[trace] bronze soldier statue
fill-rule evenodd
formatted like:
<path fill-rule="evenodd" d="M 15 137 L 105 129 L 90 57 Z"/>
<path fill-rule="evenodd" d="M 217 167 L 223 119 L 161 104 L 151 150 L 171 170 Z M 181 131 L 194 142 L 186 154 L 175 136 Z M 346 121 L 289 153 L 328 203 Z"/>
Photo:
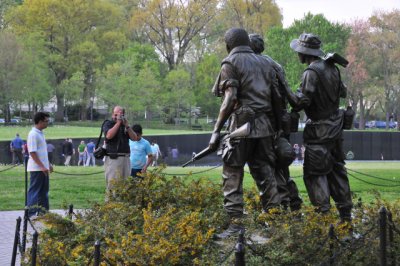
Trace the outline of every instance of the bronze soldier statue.
<path fill-rule="evenodd" d="M 290 207 L 292 211 L 300 210 L 302 202 L 296 183 L 290 176 L 289 165 L 293 160 L 292 153 L 284 153 L 285 158 L 280 158 L 279 153 L 275 169 L 275 175 L 279 193 L 281 197 L 281 203 L 284 208 Z M 264 50 L 264 39 L 258 34 L 249 34 L 250 42 L 250 46 L 254 52 L 270 62 L 276 72 L 279 86 L 279 93 L 283 96 L 286 94 L 286 88 L 288 84 L 285 77 L 285 73 L 283 67 L 267 55 L 261 55 Z M 281 113 L 277 115 L 276 130 L 280 131 L 280 135 L 288 141 L 290 140 L 290 116 L 287 110 L 288 101 L 285 97 L 281 97 L 280 106 Z M 274 150 L 278 152 L 280 151 Z"/>
<path fill-rule="evenodd" d="M 288 89 L 287 94 L 289 102 L 296 110 L 304 109 L 308 119 L 304 131 L 303 137 L 305 145 L 304 172 L 304 180 L 309 197 L 318 212 L 325 213 L 330 211 L 330 196 L 335 202 L 342 222 L 350 222 L 352 205 L 351 194 L 347 172 L 345 168 L 344 155 L 342 147 L 344 114 L 343 110 L 339 110 L 339 104 L 340 98 L 345 98 L 348 90 L 341 80 L 340 71 L 333 61 L 321 58 L 324 54 L 321 48 L 321 41 L 318 36 L 308 33 L 302 33 L 299 38 L 292 41 L 289 46 L 297 52 L 300 62 L 308 66 L 304 72 L 299 90 L 296 95 Z"/>
<path fill-rule="evenodd" d="M 273 151 L 273 137 L 275 133 L 273 124 L 274 114 L 273 100 L 274 95 L 273 91 L 277 91 L 277 83 L 276 76 L 271 64 L 254 53 L 250 47 L 248 34 L 243 28 L 232 28 L 226 32 L 225 37 L 226 48 L 229 54 L 222 62 L 219 76 L 213 90 L 215 95 L 223 98 L 219 113 L 209 144 L 210 149 L 217 149 L 221 131 L 225 123 L 229 119 L 228 131 L 231 132 L 247 123 L 252 127 L 248 136 L 238 139 L 233 143 L 226 145 L 222 155 L 223 163 L 223 181 L 224 207 L 230 219 L 229 227 L 220 234 L 216 235 L 217 238 L 226 238 L 237 233 L 244 228 L 242 223 L 243 211 L 243 188 L 244 164 L 248 164 L 251 174 L 259 189 L 263 210 L 267 212 L 273 208 L 279 207 L 280 199 L 274 174 L 275 155 Z"/>

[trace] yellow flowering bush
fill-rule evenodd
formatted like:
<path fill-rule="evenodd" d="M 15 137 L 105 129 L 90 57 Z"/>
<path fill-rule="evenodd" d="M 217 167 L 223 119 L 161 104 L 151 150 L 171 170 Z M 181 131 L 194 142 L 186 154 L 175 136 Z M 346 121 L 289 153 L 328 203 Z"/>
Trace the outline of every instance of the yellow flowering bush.
<path fill-rule="evenodd" d="M 108 202 L 96 203 L 89 209 L 77 214 L 72 220 L 53 214 L 48 214 L 39 220 L 45 225 L 39 236 L 38 265 L 89 265 L 93 264 L 94 242 L 101 241 L 101 265 L 233 265 L 235 257 L 233 251 L 237 239 L 233 238 L 222 241 L 213 241 L 213 234 L 223 229 L 227 218 L 222 206 L 223 198 L 220 187 L 203 179 L 192 181 L 177 177 L 165 177 L 161 168 L 148 173 L 143 181 L 136 181 L 129 178 L 115 182 L 115 192 L 110 194 Z M 341 224 L 336 210 L 324 215 L 317 213 L 309 206 L 304 206 L 301 211 L 293 212 L 277 208 L 262 214 L 258 192 L 255 188 L 245 192 L 244 198 L 246 215 L 243 222 L 246 228 L 246 265 L 312 265 L 328 263 L 330 254 L 334 252 L 336 265 L 369 265 L 378 263 L 379 242 L 378 213 L 380 207 L 385 206 L 393 215 L 393 222 L 398 227 L 400 220 L 400 202 L 384 202 L 377 197 L 376 202 L 367 205 L 357 204 L 352 211 L 353 219 L 352 224 Z M 395 233 L 394 242 L 390 250 L 396 257 L 396 261 L 400 261 L 400 235 Z M 334 238 L 328 237 L 330 224 L 334 224 Z M 29 258 L 25 258 L 22 264 L 30 265 Z M 333 251 L 328 250 L 331 245 Z"/>

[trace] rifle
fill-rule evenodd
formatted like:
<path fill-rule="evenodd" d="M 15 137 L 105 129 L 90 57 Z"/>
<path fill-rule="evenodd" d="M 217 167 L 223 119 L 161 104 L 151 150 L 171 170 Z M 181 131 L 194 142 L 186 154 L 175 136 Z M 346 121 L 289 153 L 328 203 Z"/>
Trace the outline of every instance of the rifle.
<path fill-rule="evenodd" d="M 226 133 L 221 134 L 217 144 L 218 144 L 218 148 L 216 149 L 212 149 L 209 147 L 207 147 L 198 153 L 197 153 L 193 156 L 191 160 L 190 160 L 181 166 L 184 167 L 202 158 L 207 156 L 212 153 L 218 150 L 218 151 L 223 149 L 223 145 L 225 142 L 227 146 L 228 145 L 229 148 L 232 148 L 230 141 L 232 139 L 244 137 L 248 136 L 250 132 L 250 124 L 248 121 L 247 123 L 238 128 L 230 134 Z"/>
<path fill-rule="evenodd" d="M 346 68 L 349 62 L 343 57 L 336 53 L 328 53 L 322 58 L 326 61 L 330 61 L 334 63 L 336 63 Z"/>

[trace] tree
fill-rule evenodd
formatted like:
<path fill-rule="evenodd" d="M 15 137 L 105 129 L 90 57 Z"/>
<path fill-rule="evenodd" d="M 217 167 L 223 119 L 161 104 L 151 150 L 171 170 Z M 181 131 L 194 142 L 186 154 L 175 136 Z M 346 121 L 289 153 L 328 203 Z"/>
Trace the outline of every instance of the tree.
<path fill-rule="evenodd" d="M 369 21 L 371 25 L 370 36 L 368 42 L 370 55 L 373 57 L 371 61 L 370 67 L 379 83 L 384 89 L 384 101 L 382 104 L 386 118 L 386 126 L 388 129 L 390 114 L 397 112 L 400 95 L 399 86 L 400 78 L 399 74 L 400 70 L 400 66 L 398 63 L 400 59 L 400 10 L 394 10 L 390 12 L 377 12 L 371 17 Z M 399 114 L 396 119 L 400 120 Z"/>
<path fill-rule="evenodd" d="M 6 122 L 9 122 L 11 118 L 11 111 L 10 106 L 14 95 L 16 95 L 18 91 L 18 88 L 14 87 L 14 83 L 18 78 L 19 70 L 18 66 L 18 62 L 22 56 L 22 48 L 19 44 L 15 35 L 10 32 L 4 31 L 0 31 L 0 107 L 3 113 Z"/>
<path fill-rule="evenodd" d="M 356 20 L 349 25 L 352 28 L 346 49 L 346 57 L 349 62 L 349 64 L 343 76 L 343 80 L 346 82 L 348 89 L 348 98 L 355 112 L 359 114 L 359 129 L 365 129 L 365 123 L 371 111 L 376 105 L 377 102 L 380 98 L 379 87 L 377 87 L 367 68 L 369 55 L 370 52 L 368 42 L 370 31 L 370 24 L 366 21 L 360 20 Z"/>
<path fill-rule="evenodd" d="M 258 0 L 224 0 L 222 5 L 220 17 L 219 21 L 222 21 L 226 28 L 229 28 L 233 26 L 244 28 L 250 33 L 257 33 L 263 35 L 272 27 L 282 27 L 282 15 L 278 6 L 274 0 L 266 0 L 262 1 Z"/>
<path fill-rule="evenodd" d="M 121 19 L 121 10 L 111 3 L 99 0 L 71 0 L 67 1 L 51 0 L 29 0 L 11 10 L 8 16 L 13 30 L 19 34 L 23 35 L 35 33 L 46 41 L 45 46 L 48 50 L 47 59 L 48 65 L 55 77 L 55 93 L 57 100 L 57 106 L 56 119 L 59 121 L 63 119 L 64 113 L 64 92 L 58 88 L 63 80 L 70 78 L 75 71 L 81 70 L 88 75 L 87 80 L 91 79 L 92 71 L 96 66 L 90 66 L 91 69 L 77 69 L 77 62 L 74 60 L 74 55 L 79 55 L 80 52 L 89 46 L 95 47 L 96 46 L 102 47 L 102 38 L 113 29 L 117 28 L 122 24 Z M 86 51 L 84 54 L 89 55 L 89 61 L 96 62 L 93 58 L 94 54 Z M 80 57 L 75 56 L 75 59 L 80 58 L 83 62 L 88 58 Z M 92 42 L 92 45 L 87 43 L 83 45 L 86 42 Z M 88 67 L 88 64 L 83 64 L 84 67 Z M 110 47 L 103 47 L 109 50 Z M 87 93 L 83 95 L 91 95 Z"/>
<path fill-rule="evenodd" d="M 218 0 L 199 0 L 195 1 L 187 0 L 141 0 L 137 10 L 134 10 L 131 22 L 132 28 L 138 32 L 142 32 L 165 60 L 171 70 L 183 62 L 186 54 L 191 47 L 191 43 L 195 37 L 202 35 L 204 28 L 212 21 L 216 14 Z M 200 36 L 205 39 L 208 36 Z"/>
<path fill-rule="evenodd" d="M 191 84 L 191 80 L 189 72 L 181 68 L 179 68 L 169 72 L 164 80 L 161 97 L 161 105 L 164 109 L 164 114 L 165 122 L 172 123 L 175 117 L 177 120 L 176 124 L 177 122 L 179 125 L 182 112 L 186 110 L 189 112 L 189 115 L 194 102 L 193 92 Z"/>
<path fill-rule="evenodd" d="M 221 59 L 214 55 L 207 55 L 197 64 L 195 74 L 195 82 L 194 91 L 196 102 L 196 106 L 200 106 L 202 112 L 208 116 L 213 117 L 217 117 L 219 112 L 220 103 L 220 99 L 212 95 L 211 90 L 214 85 L 220 69 L 220 65 Z"/>

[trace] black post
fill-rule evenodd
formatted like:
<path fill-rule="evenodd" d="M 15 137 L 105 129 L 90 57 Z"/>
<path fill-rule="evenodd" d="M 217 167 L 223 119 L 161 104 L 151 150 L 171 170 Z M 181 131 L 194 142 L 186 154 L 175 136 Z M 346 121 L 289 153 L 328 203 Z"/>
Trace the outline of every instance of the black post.
<path fill-rule="evenodd" d="M 387 245 L 387 237 L 386 233 L 387 229 L 387 211 L 385 207 L 383 206 L 382 206 L 379 211 L 379 216 L 380 236 L 380 265 L 382 266 L 386 266 L 387 264 L 387 257 L 386 259 L 387 253 L 386 247 Z"/>
<path fill-rule="evenodd" d="M 38 233 L 35 229 L 33 236 L 32 242 L 31 259 L 31 264 L 32 266 L 36 266 L 37 249 L 38 235 Z"/>
<path fill-rule="evenodd" d="M 244 238 L 244 234 L 245 230 L 243 229 L 241 229 L 239 234 L 237 244 L 236 242 L 235 249 L 235 266 L 245 266 L 245 251 Z"/>
<path fill-rule="evenodd" d="M 334 237 L 335 239 L 334 225 L 332 224 L 330 224 L 329 231 L 328 236 L 329 234 L 329 265 L 333 265 L 334 263 Z"/>
<path fill-rule="evenodd" d="M 100 264 L 100 241 L 97 240 L 95 243 L 94 258 L 94 266 L 99 266 Z"/>
<path fill-rule="evenodd" d="M 23 160 L 25 160 L 25 166 L 24 164 L 25 172 L 25 206 L 27 206 L 27 196 L 28 192 L 27 194 L 28 190 L 28 175 L 27 168 L 28 158 Z"/>
<path fill-rule="evenodd" d="M 25 253 L 26 247 L 27 230 L 29 217 L 28 216 L 28 208 L 26 207 L 24 211 L 24 221 L 23 225 L 22 240 L 22 252 Z"/>
<path fill-rule="evenodd" d="M 69 207 L 68 215 L 71 220 L 72 220 L 73 212 L 73 204 L 70 204 Z"/>
<path fill-rule="evenodd" d="M 16 259 L 17 253 L 17 249 L 19 241 L 20 233 L 21 217 L 18 217 L 16 220 L 16 226 L 14 242 L 12 255 L 11 266 L 15 266 Z"/>
<path fill-rule="evenodd" d="M 388 229 L 389 233 L 389 245 L 390 249 L 391 265 L 395 266 L 396 264 L 395 248 L 394 239 L 394 234 L 393 225 L 392 214 L 389 210 L 388 212 L 388 223 L 389 225 Z"/>

